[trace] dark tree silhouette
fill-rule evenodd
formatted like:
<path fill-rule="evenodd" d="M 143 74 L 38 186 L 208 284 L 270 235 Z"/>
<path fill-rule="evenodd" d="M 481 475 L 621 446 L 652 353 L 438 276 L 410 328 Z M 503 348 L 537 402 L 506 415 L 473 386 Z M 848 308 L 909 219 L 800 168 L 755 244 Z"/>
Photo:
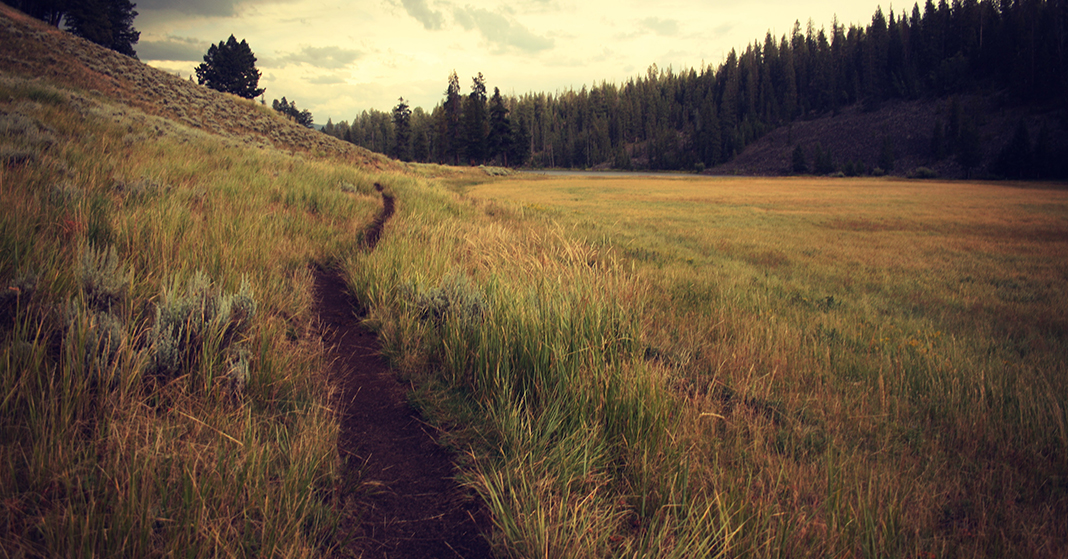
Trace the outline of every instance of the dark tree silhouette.
<path fill-rule="evenodd" d="M 136 58 L 136 53 L 133 47 L 139 40 L 140 33 L 133 28 L 133 20 L 138 14 L 134 9 L 135 5 L 127 0 L 75 0 L 67 3 L 64 18 L 65 25 L 71 33 L 120 53 Z"/>
<path fill-rule="evenodd" d="M 469 163 L 481 163 L 486 159 L 488 134 L 487 103 L 485 80 L 480 72 L 473 80 L 471 92 L 464 101 L 463 110 L 465 153 Z"/>
<path fill-rule="evenodd" d="M 31 16 L 42 20 L 57 28 L 64 17 L 70 0 L 3 0 L 8 4 L 18 9 Z"/>
<path fill-rule="evenodd" d="M 411 125 L 411 117 L 412 113 L 406 101 L 401 97 L 392 112 L 392 120 L 394 128 L 394 139 L 393 156 L 397 159 L 404 161 L 410 161 Z"/>
<path fill-rule="evenodd" d="M 990 171 L 1001 146 L 983 146 L 975 123 L 988 123 L 982 103 L 969 102 L 967 114 L 960 99 L 999 93 L 998 106 L 1021 104 L 1065 111 L 1068 103 L 1068 0 L 925 0 L 899 12 L 876 10 L 869 25 L 844 25 L 834 20 L 828 30 L 798 22 L 777 40 L 771 34 L 729 53 L 721 64 L 679 72 L 653 68 L 620 84 L 607 83 L 554 93 L 530 93 L 502 100 L 515 135 L 512 144 L 534 166 L 563 167 L 610 166 L 623 169 L 693 169 L 697 161 L 709 168 L 723 163 L 778 126 L 835 113 L 850 105 L 874 110 L 889 101 L 927 99 L 947 105 L 934 122 L 920 124 L 930 135 L 931 163 L 953 158 L 969 173 Z M 454 164 L 482 162 L 500 153 L 492 141 L 480 153 L 480 139 L 496 133 L 493 114 L 477 96 L 461 96 L 459 81 L 453 71 L 443 102 L 432 110 L 422 140 L 429 144 L 416 158 Z M 1051 125 L 1043 136 L 1033 129 L 1034 176 L 1050 178 L 1068 176 L 1063 131 Z M 867 154 L 843 153 L 843 164 L 851 161 L 854 173 L 872 167 L 900 172 L 908 147 L 873 141 Z M 391 133 L 388 114 L 369 110 L 352 122 L 352 139 L 365 147 L 388 153 L 393 144 L 380 145 Z M 814 142 L 804 144 L 807 172 L 814 172 Z M 836 166 L 824 157 L 823 170 Z M 506 150 L 511 166 L 520 162 Z"/>
<path fill-rule="evenodd" d="M 513 135 L 512 128 L 508 114 L 508 110 L 498 88 L 494 87 L 494 96 L 490 99 L 489 116 L 490 121 L 488 141 L 488 156 L 490 160 L 502 159 L 503 164 L 507 167 L 509 155 L 512 149 Z"/>
<path fill-rule="evenodd" d="M 461 132 L 462 113 L 463 111 L 459 80 L 458 76 L 454 70 L 449 77 L 441 114 L 440 136 L 442 140 L 440 144 L 442 149 L 442 160 L 457 164 L 459 164 L 461 152 L 463 151 Z"/>
<path fill-rule="evenodd" d="M 261 73 L 255 67 L 256 58 L 244 39 L 239 44 L 232 34 L 227 41 L 211 46 L 204 58 L 204 62 L 196 68 L 198 82 L 216 90 L 230 93 L 250 99 L 260 96 L 265 90 L 257 87 Z"/>
<path fill-rule="evenodd" d="M 313 128 L 313 116 L 311 112 L 307 110 L 299 110 L 296 105 L 295 101 L 289 101 L 284 97 L 280 100 L 273 100 L 272 105 L 273 109 L 289 117 L 302 126 L 309 128 Z"/>

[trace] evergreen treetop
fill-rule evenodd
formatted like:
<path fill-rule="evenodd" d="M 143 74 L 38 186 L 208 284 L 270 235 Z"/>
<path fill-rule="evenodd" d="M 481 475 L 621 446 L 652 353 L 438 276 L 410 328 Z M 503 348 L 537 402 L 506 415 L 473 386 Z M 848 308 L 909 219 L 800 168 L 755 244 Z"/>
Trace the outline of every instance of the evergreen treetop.
<path fill-rule="evenodd" d="M 227 41 L 211 46 L 204 57 L 204 62 L 196 68 L 198 82 L 211 88 L 250 99 L 260 96 L 266 90 L 257 86 L 261 73 L 255 67 L 256 58 L 245 40 L 238 42 L 232 34 Z"/>

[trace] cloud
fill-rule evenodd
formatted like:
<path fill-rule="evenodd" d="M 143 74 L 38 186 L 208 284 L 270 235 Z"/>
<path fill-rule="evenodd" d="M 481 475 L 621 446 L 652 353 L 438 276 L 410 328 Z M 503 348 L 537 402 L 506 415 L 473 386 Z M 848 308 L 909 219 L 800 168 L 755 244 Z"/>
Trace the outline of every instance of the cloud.
<path fill-rule="evenodd" d="M 665 19 L 657 17 L 651 17 L 643 19 L 639 22 L 641 26 L 648 30 L 653 32 L 658 35 L 665 36 L 673 36 L 678 34 L 679 30 L 679 25 L 677 20 Z"/>
<path fill-rule="evenodd" d="M 172 36 L 168 36 L 162 40 L 143 40 L 138 42 L 135 48 L 139 58 L 143 60 L 202 61 L 211 44 L 197 39 Z"/>
<path fill-rule="evenodd" d="M 190 15 L 213 16 L 229 16 L 236 15 L 236 7 L 242 0 L 184 0 L 180 1 L 168 0 L 137 0 L 135 9 L 139 11 L 171 11 Z"/>
<path fill-rule="evenodd" d="M 552 48 L 554 43 L 552 39 L 535 35 L 523 25 L 510 20 L 504 16 L 484 9 L 468 7 L 454 10 L 454 17 L 457 23 L 467 30 L 477 29 L 488 42 L 503 47 L 510 47 L 523 51 L 532 53 Z"/>
<path fill-rule="evenodd" d="M 157 13 L 168 12 L 195 16 L 218 17 L 230 17 L 238 15 L 243 8 L 261 5 L 290 3 L 295 0 L 136 0 L 135 9 L 139 12 L 153 12 Z"/>
<path fill-rule="evenodd" d="M 409 15 L 418 21 L 423 24 L 424 28 L 428 30 L 439 30 L 443 27 L 444 21 L 443 13 L 434 11 L 430 8 L 426 0 L 400 0 L 403 6 Z"/>
<path fill-rule="evenodd" d="M 318 47 L 307 46 L 302 48 L 300 52 L 288 54 L 278 58 L 277 62 L 281 64 L 307 64 L 311 66 L 326 69 L 337 69 L 345 67 L 362 57 L 364 53 L 360 51 L 340 48 L 336 46 Z"/>
<path fill-rule="evenodd" d="M 336 75 L 328 74 L 315 77 L 307 80 L 308 83 L 316 85 L 333 85 L 345 83 L 345 79 Z"/>
<path fill-rule="evenodd" d="M 713 34 L 719 36 L 728 35 L 736 26 L 734 23 L 726 22 L 722 24 L 713 28 L 712 30 Z"/>

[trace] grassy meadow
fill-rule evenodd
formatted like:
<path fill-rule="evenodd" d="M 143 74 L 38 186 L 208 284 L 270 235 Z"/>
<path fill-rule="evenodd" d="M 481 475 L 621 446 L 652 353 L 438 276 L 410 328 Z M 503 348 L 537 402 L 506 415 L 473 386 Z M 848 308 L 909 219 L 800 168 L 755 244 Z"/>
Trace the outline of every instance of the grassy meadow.
<path fill-rule="evenodd" d="M 310 265 L 342 268 L 398 374 L 415 389 L 411 397 L 458 455 L 460 480 L 482 496 L 493 517 L 492 545 L 501 557 L 881 557 L 1062 556 L 1068 549 L 1068 369 L 1068 191 L 1040 185 L 835 179 L 490 177 L 486 172 L 420 165 L 383 173 L 338 157 L 285 152 L 176 124 L 80 91 L 0 74 L 0 490 L 0 548 L 5 556 L 167 556 L 306 557 L 345 553 L 340 519 L 352 515 L 361 480 L 347 477 L 337 451 L 338 424 L 313 315 Z M 363 233 L 380 207 L 375 181 L 396 197 L 397 210 L 373 253 L 360 250 Z"/>
<path fill-rule="evenodd" d="M 1046 186 L 891 180 L 706 178 L 525 178 L 450 180 L 398 189 L 399 211 L 376 252 L 351 258 L 346 268 L 396 366 L 422 388 L 416 401 L 451 429 L 447 438 L 466 455 L 463 478 L 482 495 L 494 513 L 497 543 L 516 557 L 866 556 L 883 557 L 1058 556 L 1066 551 L 1068 500 L 1066 327 L 1068 323 L 1068 192 Z"/>

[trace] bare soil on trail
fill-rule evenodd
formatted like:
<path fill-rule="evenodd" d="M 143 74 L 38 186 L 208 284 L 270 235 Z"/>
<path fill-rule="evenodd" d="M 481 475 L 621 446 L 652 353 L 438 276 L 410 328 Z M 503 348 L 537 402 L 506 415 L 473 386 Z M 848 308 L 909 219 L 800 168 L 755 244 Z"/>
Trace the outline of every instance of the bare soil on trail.
<path fill-rule="evenodd" d="M 336 271 L 317 269 L 315 273 L 315 296 L 322 335 L 331 357 L 331 380 L 339 389 L 338 403 L 341 419 L 339 450 L 349 469 L 345 478 L 359 479 L 362 490 L 355 496 L 356 514 L 342 524 L 352 542 L 345 555 L 372 558 L 475 558 L 492 557 L 489 544 L 482 534 L 490 531 L 490 520 L 480 501 L 455 482 L 452 456 L 437 444 L 432 430 L 407 403 L 406 386 L 399 382 L 382 357 L 377 337 L 359 322 L 354 302 L 341 275 Z M 373 250 L 393 209 L 393 198 L 383 193 L 383 210 L 365 235 L 365 250 Z"/>

